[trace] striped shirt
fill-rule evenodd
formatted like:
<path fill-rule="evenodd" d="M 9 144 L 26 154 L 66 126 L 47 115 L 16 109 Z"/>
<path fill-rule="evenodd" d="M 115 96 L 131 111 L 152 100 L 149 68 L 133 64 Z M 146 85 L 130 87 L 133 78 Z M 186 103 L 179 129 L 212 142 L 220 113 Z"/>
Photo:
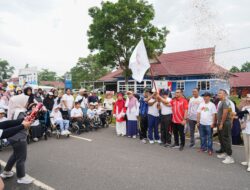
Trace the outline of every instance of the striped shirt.
<path fill-rule="evenodd" d="M 188 110 L 188 103 L 186 99 L 181 97 L 182 98 L 175 98 L 171 100 L 173 101 L 170 101 L 170 105 L 171 103 L 173 113 L 172 120 L 175 123 L 182 123 L 184 119 L 185 111 Z"/>

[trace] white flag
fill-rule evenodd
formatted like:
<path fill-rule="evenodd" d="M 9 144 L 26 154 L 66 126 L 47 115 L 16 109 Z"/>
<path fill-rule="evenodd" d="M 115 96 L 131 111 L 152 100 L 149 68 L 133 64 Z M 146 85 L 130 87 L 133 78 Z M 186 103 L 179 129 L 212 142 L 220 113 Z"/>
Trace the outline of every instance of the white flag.
<path fill-rule="evenodd" d="M 146 71 L 150 68 L 150 65 L 147 54 L 143 39 L 142 38 L 135 48 L 130 58 L 129 65 L 129 67 L 132 71 L 132 78 L 138 82 L 142 82 Z"/>

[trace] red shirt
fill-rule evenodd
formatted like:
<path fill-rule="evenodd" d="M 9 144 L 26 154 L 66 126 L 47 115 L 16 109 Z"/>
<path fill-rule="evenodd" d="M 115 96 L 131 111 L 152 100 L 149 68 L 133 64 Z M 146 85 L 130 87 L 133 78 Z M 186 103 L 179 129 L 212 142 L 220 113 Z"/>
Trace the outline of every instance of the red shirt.
<path fill-rule="evenodd" d="M 181 97 L 182 98 L 175 98 L 171 100 L 173 101 L 170 101 L 171 107 L 172 105 L 172 110 L 173 114 L 172 121 L 175 123 L 182 123 L 184 119 L 185 111 L 188 110 L 188 102 L 185 98 Z"/>

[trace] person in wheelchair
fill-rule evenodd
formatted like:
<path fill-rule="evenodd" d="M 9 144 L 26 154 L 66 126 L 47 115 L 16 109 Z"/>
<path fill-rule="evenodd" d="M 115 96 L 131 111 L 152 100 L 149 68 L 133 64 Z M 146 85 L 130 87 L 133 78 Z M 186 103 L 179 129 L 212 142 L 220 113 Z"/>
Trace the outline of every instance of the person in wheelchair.
<path fill-rule="evenodd" d="M 63 119 L 62 115 L 60 111 L 61 106 L 56 106 L 53 110 L 50 115 L 52 124 L 56 126 L 58 125 L 60 127 L 60 131 L 61 135 L 69 135 L 71 134 L 69 130 L 68 131 L 69 127 L 69 120 L 67 120 Z"/>
<path fill-rule="evenodd" d="M 91 102 L 89 105 L 89 109 L 87 111 L 87 117 L 90 123 L 91 128 L 92 128 L 96 129 L 100 127 L 100 119 L 98 115 L 96 107 L 98 106 L 98 105 L 97 101 L 96 103 Z"/>
<path fill-rule="evenodd" d="M 95 109 L 97 110 L 97 114 L 101 122 L 101 126 L 104 127 L 108 126 L 107 115 L 108 117 L 108 109 L 107 111 L 103 105 L 102 104 L 100 100 L 98 104 L 96 102 L 95 105 Z"/>
<path fill-rule="evenodd" d="M 32 140 L 35 142 L 39 141 L 39 137 L 40 139 L 43 135 L 43 129 L 38 118 L 31 124 L 31 126 L 29 130 L 29 134 Z M 28 112 L 27 112 L 28 114 L 32 112 L 35 108 L 36 109 L 37 104 L 35 103 L 31 103 L 33 104 L 30 104 L 28 108 Z"/>
<path fill-rule="evenodd" d="M 73 128 L 75 125 L 75 123 L 77 128 L 79 128 L 76 130 L 81 130 L 79 131 L 85 130 L 84 120 L 83 111 L 82 113 L 81 103 L 78 101 L 76 101 L 74 107 L 71 111 L 71 120 L 73 124 Z"/>

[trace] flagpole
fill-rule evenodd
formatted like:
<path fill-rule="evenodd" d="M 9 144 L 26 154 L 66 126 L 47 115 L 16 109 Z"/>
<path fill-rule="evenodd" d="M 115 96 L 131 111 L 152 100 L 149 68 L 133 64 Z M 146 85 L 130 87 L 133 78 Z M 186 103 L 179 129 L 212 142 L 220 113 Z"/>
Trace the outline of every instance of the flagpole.
<path fill-rule="evenodd" d="M 156 93 L 157 91 L 157 89 L 156 84 L 154 78 L 153 71 L 152 70 L 152 66 L 150 64 L 150 70 L 152 82 L 155 88 Z"/>

